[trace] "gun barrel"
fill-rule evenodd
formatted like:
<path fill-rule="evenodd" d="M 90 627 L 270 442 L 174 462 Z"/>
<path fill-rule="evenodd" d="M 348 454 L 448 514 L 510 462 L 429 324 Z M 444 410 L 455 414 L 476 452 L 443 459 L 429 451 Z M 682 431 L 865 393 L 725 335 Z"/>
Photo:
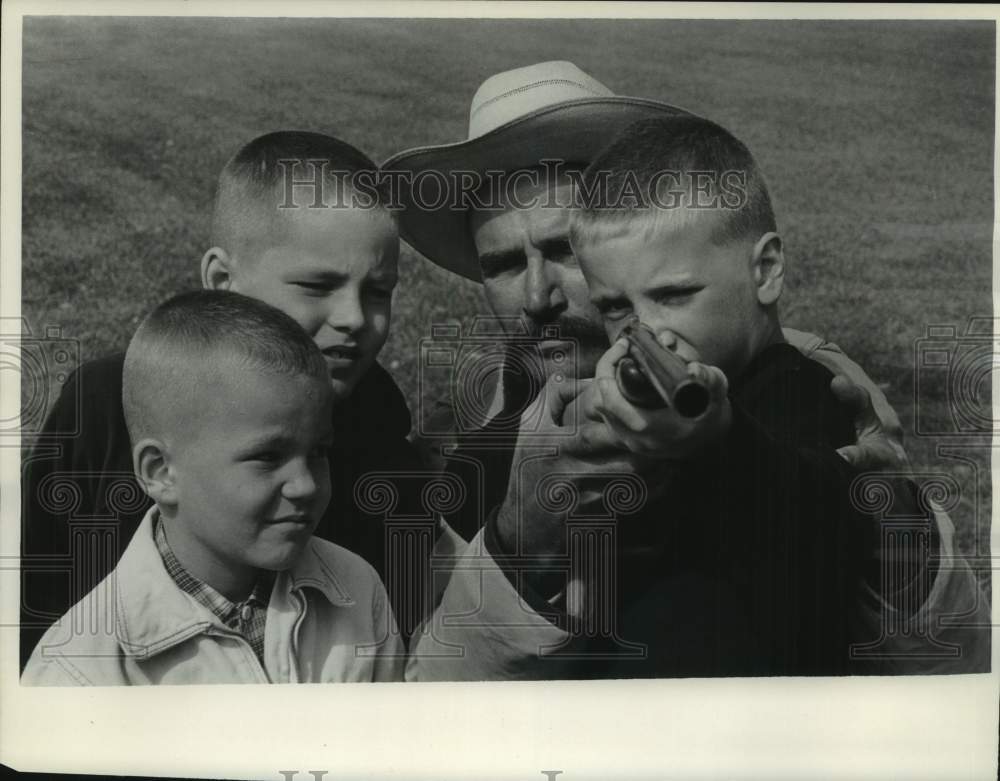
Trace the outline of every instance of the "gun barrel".
<path fill-rule="evenodd" d="M 639 406 L 650 407 L 666 405 L 675 408 L 680 415 L 693 418 L 700 416 L 708 407 L 710 398 L 707 388 L 689 374 L 685 363 L 676 353 L 661 346 L 650 329 L 634 319 L 624 327 L 621 333 L 630 343 L 629 356 L 618 363 L 618 384 L 626 398 Z M 655 395 L 640 387 L 635 378 L 634 366 L 638 368 L 646 382 L 655 391 Z"/>

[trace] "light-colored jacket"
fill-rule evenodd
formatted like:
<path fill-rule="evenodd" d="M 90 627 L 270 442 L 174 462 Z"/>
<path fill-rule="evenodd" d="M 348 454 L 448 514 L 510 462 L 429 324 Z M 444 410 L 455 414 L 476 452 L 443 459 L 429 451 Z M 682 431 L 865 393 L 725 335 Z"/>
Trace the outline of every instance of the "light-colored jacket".
<path fill-rule="evenodd" d="M 92 685 L 332 682 L 401 680 L 406 656 L 383 585 L 373 568 L 358 556 L 328 541 L 312 538 L 291 570 L 278 573 L 267 609 L 263 666 L 247 641 L 175 584 L 162 562 L 153 537 L 155 506 L 145 517 L 114 571 L 45 634 L 27 664 L 21 683 L 29 685 Z"/>

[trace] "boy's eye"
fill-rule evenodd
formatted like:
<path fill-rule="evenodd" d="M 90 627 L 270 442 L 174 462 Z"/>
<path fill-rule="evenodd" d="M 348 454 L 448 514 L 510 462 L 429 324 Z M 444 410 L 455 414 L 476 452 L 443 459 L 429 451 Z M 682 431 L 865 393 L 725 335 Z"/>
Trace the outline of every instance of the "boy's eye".
<path fill-rule="evenodd" d="M 263 451 L 259 451 L 249 454 L 245 459 L 246 461 L 267 464 L 274 464 L 279 462 L 281 458 L 281 454 L 276 451 L 270 450 Z"/>
<path fill-rule="evenodd" d="M 654 296 L 654 300 L 658 303 L 666 305 L 678 305 L 686 302 L 702 288 L 696 287 L 691 288 L 673 289 L 661 291 Z"/>
<path fill-rule="evenodd" d="M 293 281 L 291 284 L 303 290 L 313 294 L 324 294 L 329 292 L 334 288 L 328 282 L 314 282 L 306 280 L 299 280 L 297 281 Z"/>

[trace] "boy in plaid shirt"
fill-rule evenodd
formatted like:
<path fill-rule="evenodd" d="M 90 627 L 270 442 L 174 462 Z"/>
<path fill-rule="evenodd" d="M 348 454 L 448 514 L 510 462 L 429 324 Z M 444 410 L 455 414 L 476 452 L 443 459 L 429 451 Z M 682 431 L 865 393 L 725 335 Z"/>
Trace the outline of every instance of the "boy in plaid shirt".
<path fill-rule="evenodd" d="M 44 636 L 26 666 L 24 684 L 83 685 L 369 681 L 401 679 L 405 652 L 382 584 L 374 569 L 356 554 L 312 535 L 331 497 L 327 452 L 332 443 L 331 410 L 334 396 L 323 356 L 316 344 L 288 315 L 256 299 L 225 291 L 202 291 L 174 297 L 147 317 L 133 338 L 125 357 L 123 401 L 135 472 L 154 505 L 147 513 L 114 571 Z"/>

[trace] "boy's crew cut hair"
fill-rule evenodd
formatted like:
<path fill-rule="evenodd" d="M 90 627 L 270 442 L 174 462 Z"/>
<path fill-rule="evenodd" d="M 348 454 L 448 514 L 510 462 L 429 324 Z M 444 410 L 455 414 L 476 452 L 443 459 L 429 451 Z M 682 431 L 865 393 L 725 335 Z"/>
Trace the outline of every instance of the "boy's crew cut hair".
<path fill-rule="evenodd" d="M 370 209 L 387 210 L 395 218 L 395 213 L 390 209 L 391 193 L 388 183 L 383 180 L 375 162 L 351 144 L 326 134 L 296 130 L 281 130 L 259 136 L 242 146 L 224 166 L 217 183 L 211 231 L 213 244 L 231 251 L 266 217 L 296 208 L 343 208 L 349 205 Z"/>
<path fill-rule="evenodd" d="M 179 399 L 194 393 L 211 393 L 211 376 L 238 366 L 279 375 L 312 377 L 325 386 L 329 380 L 323 355 L 311 337 L 286 313 L 257 299 L 225 290 L 200 290 L 174 296 L 159 306 L 143 320 L 129 343 L 123 368 L 123 404 L 126 422 L 133 444 L 143 437 L 163 433 L 156 430 L 162 408 L 176 406 Z"/>
<path fill-rule="evenodd" d="M 679 116 L 640 121 L 628 127 L 595 158 L 583 174 L 571 223 L 571 239 L 579 245 L 606 235 L 634 229 L 636 221 L 645 221 L 645 232 L 652 232 L 661 226 L 678 227 L 703 215 L 713 215 L 717 221 L 711 237 L 720 244 L 736 240 L 755 240 L 768 231 L 776 231 L 776 220 L 765 179 L 749 149 L 726 129 L 706 119 L 690 116 Z"/>

